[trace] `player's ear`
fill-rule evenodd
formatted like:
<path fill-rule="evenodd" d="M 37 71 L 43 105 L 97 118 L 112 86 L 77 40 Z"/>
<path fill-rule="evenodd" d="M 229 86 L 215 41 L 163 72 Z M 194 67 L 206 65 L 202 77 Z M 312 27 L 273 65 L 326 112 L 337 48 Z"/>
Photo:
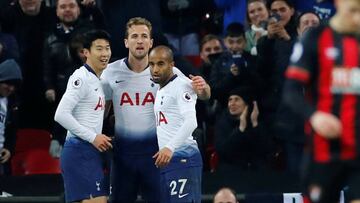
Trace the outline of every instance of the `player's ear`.
<path fill-rule="evenodd" d="M 153 46 L 153 39 L 151 37 L 150 44 L 150 50 Z"/>
<path fill-rule="evenodd" d="M 86 58 L 89 58 L 90 54 L 90 50 L 86 48 L 82 49 L 83 56 L 84 54 Z"/>
<path fill-rule="evenodd" d="M 128 40 L 126 39 L 124 39 L 124 44 L 126 48 L 130 48 L 128 46 Z"/>

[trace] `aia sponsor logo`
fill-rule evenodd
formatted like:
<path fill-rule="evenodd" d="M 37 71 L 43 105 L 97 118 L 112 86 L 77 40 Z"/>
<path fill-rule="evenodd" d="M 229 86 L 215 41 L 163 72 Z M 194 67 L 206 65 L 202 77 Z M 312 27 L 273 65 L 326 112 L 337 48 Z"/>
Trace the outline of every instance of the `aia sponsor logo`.
<path fill-rule="evenodd" d="M 123 92 L 120 98 L 120 106 L 128 105 L 132 106 L 136 105 L 137 106 L 143 106 L 147 104 L 154 104 L 155 100 L 155 98 L 152 92 L 147 92 L 144 97 L 143 96 L 142 98 L 140 93 L 136 93 L 133 95 L 127 92 Z"/>

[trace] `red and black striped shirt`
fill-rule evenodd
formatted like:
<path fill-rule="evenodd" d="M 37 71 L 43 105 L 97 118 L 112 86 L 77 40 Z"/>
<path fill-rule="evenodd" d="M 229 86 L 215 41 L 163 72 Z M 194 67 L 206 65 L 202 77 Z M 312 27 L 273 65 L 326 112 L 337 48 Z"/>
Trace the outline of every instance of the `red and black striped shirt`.
<path fill-rule="evenodd" d="M 328 162 L 334 160 L 353 160 L 359 158 L 360 148 L 360 89 L 359 40 L 355 35 L 345 34 L 340 34 L 328 26 L 321 26 L 307 33 L 301 41 L 295 45 L 293 53 L 291 57 L 291 64 L 286 72 L 287 82 L 285 88 L 284 96 L 288 94 L 288 104 L 308 119 L 316 110 L 324 112 L 331 113 L 340 119 L 343 127 L 341 135 L 339 139 L 329 140 L 321 136 L 315 132 L 312 132 L 311 143 L 314 162 Z M 299 83 L 306 85 L 308 92 L 311 96 L 311 102 L 305 102 L 304 97 L 293 91 Z"/>

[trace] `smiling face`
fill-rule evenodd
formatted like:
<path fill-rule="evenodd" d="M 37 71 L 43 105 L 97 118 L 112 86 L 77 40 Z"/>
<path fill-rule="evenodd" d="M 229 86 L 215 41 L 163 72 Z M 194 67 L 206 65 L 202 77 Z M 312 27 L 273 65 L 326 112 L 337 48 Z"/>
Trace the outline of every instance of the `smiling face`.
<path fill-rule="evenodd" d="M 248 13 L 249 19 L 251 24 L 256 25 L 258 28 L 260 25 L 260 23 L 267 20 L 269 16 L 269 14 L 265 4 L 263 1 L 255 1 L 248 4 Z"/>
<path fill-rule="evenodd" d="M 84 54 L 86 57 L 86 63 L 90 65 L 90 67 L 92 67 L 96 73 L 100 73 L 107 67 L 109 60 L 111 56 L 111 51 L 109 41 L 108 41 L 104 39 L 96 39 L 96 40 L 92 42 L 90 49 L 84 49 Z"/>
<path fill-rule="evenodd" d="M 126 39 L 125 40 L 125 47 L 129 49 L 129 54 L 135 58 L 139 60 L 140 60 L 147 56 L 149 51 L 153 44 L 153 39 L 151 39 L 150 30 L 147 25 L 133 25 L 129 27 L 127 31 L 128 35 Z"/>
<path fill-rule="evenodd" d="M 80 10 L 79 5 L 78 5 L 76 0 L 58 0 L 56 9 L 56 13 L 61 22 L 68 24 L 76 21 L 78 18 L 80 14 Z"/>
<path fill-rule="evenodd" d="M 247 104 L 245 102 L 240 96 L 236 95 L 231 95 L 228 100 L 228 107 L 229 111 L 232 116 L 240 116 L 241 114 L 244 110 Z"/>

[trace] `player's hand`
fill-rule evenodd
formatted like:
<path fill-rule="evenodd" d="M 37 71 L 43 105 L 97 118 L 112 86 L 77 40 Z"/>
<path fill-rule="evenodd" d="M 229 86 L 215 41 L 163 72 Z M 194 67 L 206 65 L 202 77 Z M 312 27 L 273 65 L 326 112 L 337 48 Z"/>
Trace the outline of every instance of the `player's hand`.
<path fill-rule="evenodd" d="M 104 152 L 113 147 L 111 143 L 111 138 L 103 134 L 100 134 L 96 135 L 95 139 L 92 144 L 101 152 Z"/>
<path fill-rule="evenodd" d="M 156 167 L 161 168 L 166 166 L 170 161 L 173 155 L 173 153 L 169 148 L 165 147 L 164 147 L 153 156 L 154 159 L 156 159 L 155 162 Z"/>
<path fill-rule="evenodd" d="M 56 98 L 56 94 L 54 89 L 48 89 L 45 93 L 45 95 L 46 99 L 50 102 L 54 102 Z"/>
<path fill-rule="evenodd" d="M 340 120 L 335 116 L 329 113 L 321 112 L 322 111 L 317 111 L 310 117 L 310 122 L 314 130 L 320 135 L 328 139 L 334 139 L 339 137 L 341 133 L 342 129 L 342 125 Z"/>
<path fill-rule="evenodd" d="M 208 95 L 207 91 L 209 87 L 207 83 L 206 82 L 203 77 L 199 76 L 194 76 L 190 74 L 189 76 L 192 81 L 192 85 L 193 89 L 200 98 L 207 99 L 211 96 L 209 95 Z"/>
<path fill-rule="evenodd" d="M 258 106 L 256 101 L 253 101 L 253 110 L 250 116 L 251 119 L 252 127 L 256 127 L 258 126 L 258 122 L 259 112 Z"/>
<path fill-rule="evenodd" d="M 239 130 L 242 132 L 244 132 L 247 126 L 247 122 L 248 110 L 248 106 L 246 105 L 245 109 L 243 111 L 240 116 L 240 121 Z"/>
<path fill-rule="evenodd" d="M 230 72 L 231 72 L 233 76 L 238 76 L 239 74 L 239 68 L 234 64 L 232 64 L 230 68 Z"/>
<path fill-rule="evenodd" d="M 0 151 L 0 163 L 2 163 L 2 164 L 8 161 L 11 156 L 11 154 L 9 150 L 5 148 L 2 148 Z"/>

